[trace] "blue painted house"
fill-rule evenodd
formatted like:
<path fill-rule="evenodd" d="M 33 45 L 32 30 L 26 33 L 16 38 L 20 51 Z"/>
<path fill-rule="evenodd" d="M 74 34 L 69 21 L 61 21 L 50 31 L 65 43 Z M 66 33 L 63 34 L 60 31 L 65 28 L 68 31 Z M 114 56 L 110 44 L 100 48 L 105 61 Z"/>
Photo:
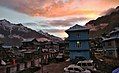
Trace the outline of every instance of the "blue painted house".
<path fill-rule="evenodd" d="M 88 60 L 89 58 L 90 60 L 90 56 L 89 41 L 89 29 L 85 27 L 81 26 L 77 24 L 75 25 L 74 26 L 69 28 L 69 29 L 65 31 L 69 36 L 68 37 L 69 45 L 69 49 L 70 59 L 72 60 L 78 58 L 76 57 L 82 58 L 82 57 Z"/>

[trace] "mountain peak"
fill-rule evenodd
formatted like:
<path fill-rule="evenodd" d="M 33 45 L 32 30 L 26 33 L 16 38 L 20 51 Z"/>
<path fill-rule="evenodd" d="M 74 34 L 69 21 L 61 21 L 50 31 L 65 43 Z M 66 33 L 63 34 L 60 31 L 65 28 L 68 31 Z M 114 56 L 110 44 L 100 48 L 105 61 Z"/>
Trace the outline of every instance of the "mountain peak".
<path fill-rule="evenodd" d="M 2 23 L 9 23 L 10 25 L 10 22 L 5 19 L 1 20 L 0 21 Z"/>
<path fill-rule="evenodd" d="M 5 19 L 4 20 L 0 20 L 0 41 L 4 42 L 4 45 L 17 46 L 19 46 L 23 40 L 24 39 L 33 38 L 37 38 L 35 39 L 40 38 L 45 38 L 52 41 L 60 41 L 61 39 L 57 37 L 54 37 L 43 32 L 42 29 L 40 32 L 42 33 L 39 33 L 36 31 L 26 27 L 20 23 L 19 24 L 15 24 L 11 23 Z"/>
<path fill-rule="evenodd" d="M 23 26 L 20 22 L 19 24 L 15 24 L 18 26 Z"/>

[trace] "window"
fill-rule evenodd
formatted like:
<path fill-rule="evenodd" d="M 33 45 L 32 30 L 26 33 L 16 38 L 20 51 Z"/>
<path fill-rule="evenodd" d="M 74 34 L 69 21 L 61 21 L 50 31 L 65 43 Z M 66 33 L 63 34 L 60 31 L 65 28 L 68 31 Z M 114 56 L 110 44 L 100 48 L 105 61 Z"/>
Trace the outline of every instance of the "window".
<path fill-rule="evenodd" d="M 68 70 L 73 70 L 73 68 L 68 68 Z"/>
<path fill-rule="evenodd" d="M 79 39 L 80 35 L 80 34 L 77 35 Z"/>
<path fill-rule="evenodd" d="M 81 72 L 81 70 L 77 68 L 74 68 L 75 71 Z"/>
<path fill-rule="evenodd" d="M 119 47 L 119 40 L 116 40 L 116 46 Z"/>
<path fill-rule="evenodd" d="M 77 40 L 76 45 L 78 48 L 81 47 L 81 43 L 82 42 L 78 41 Z"/>
<path fill-rule="evenodd" d="M 87 66 L 86 63 L 82 63 L 82 66 Z"/>
<path fill-rule="evenodd" d="M 111 47 L 112 45 L 112 43 L 110 42 L 108 42 L 108 46 Z"/>
<path fill-rule="evenodd" d="M 78 66 L 81 66 L 81 63 L 78 63 Z"/>
<path fill-rule="evenodd" d="M 88 66 L 92 66 L 92 63 L 87 63 Z"/>

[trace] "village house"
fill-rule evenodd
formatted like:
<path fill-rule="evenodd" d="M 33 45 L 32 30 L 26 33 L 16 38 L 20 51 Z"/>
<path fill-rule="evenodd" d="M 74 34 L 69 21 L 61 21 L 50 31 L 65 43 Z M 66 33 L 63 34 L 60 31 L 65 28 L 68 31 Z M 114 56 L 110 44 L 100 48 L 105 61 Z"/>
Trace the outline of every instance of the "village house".
<path fill-rule="evenodd" d="M 20 49 L 23 49 L 32 50 L 37 48 L 38 42 L 35 38 L 28 38 L 30 39 L 25 39 L 22 41 L 22 45 L 21 45 Z"/>
<path fill-rule="evenodd" d="M 4 46 L 4 44 L 0 44 L 0 72 L 5 73 L 16 73 L 23 70 L 33 67 L 39 67 L 40 62 L 41 64 L 41 59 L 42 58 L 38 57 L 37 56 L 40 56 L 37 54 L 37 55 L 36 57 L 36 55 L 37 52 L 35 51 L 39 51 L 38 50 L 34 48 L 38 46 L 34 46 L 34 45 L 39 44 L 35 41 L 37 40 L 33 40 L 31 41 L 26 41 L 26 42 L 24 41 L 22 46 L 20 48 L 11 46 Z M 33 44 L 33 47 L 32 46 Z M 22 55 L 24 56 L 21 56 Z"/>
<path fill-rule="evenodd" d="M 58 43 L 59 45 L 59 52 L 65 53 L 64 52 L 68 49 L 69 43 L 65 40 L 63 41 L 62 41 Z"/>
<path fill-rule="evenodd" d="M 103 44 L 104 55 L 109 57 L 118 58 L 119 54 L 119 27 L 115 27 L 117 28 L 113 28 L 115 29 L 108 34 L 108 38 L 103 38 L 103 42 L 102 40 Z"/>
<path fill-rule="evenodd" d="M 2 73 L 15 73 L 29 68 L 34 67 L 38 67 L 44 64 L 48 64 L 49 63 L 49 59 L 57 58 L 55 57 L 58 55 L 59 47 L 59 43 L 55 42 L 51 42 L 50 40 L 44 38 L 34 39 L 36 38 L 32 38 L 30 39 L 25 39 L 22 41 L 22 45 L 20 47 L 4 46 L 1 44 L 0 47 L 0 57 L 1 61 L 3 61 L 7 63 L 5 68 L 2 67 L 4 66 L 0 66 L 0 71 L 2 71 Z M 41 51 L 45 48 L 48 49 L 48 52 L 43 52 Z M 7 57 L 9 57 L 11 61 L 9 61 L 9 65 L 6 61 L 6 60 L 7 59 L 9 58 Z M 5 58 L 6 58 L 6 59 L 3 59 Z"/>
<path fill-rule="evenodd" d="M 49 52 L 58 52 L 59 50 L 59 44 L 57 42 L 53 42 L 52 41 L 45 43 L 45 47 L 48 51 Z"/>
<path fill-rule="evenodd" d="M 49 63 L 48 62 L 49 57 L 51 60 L 51 58 L 55 58 L 57 56 L 59 49 L 59 44 L 56 42 L 51 41 L 45 38 L 38 38 L 36 39 L 32 38 L 30 39 L 26 39 L 21 43 L 23 43 L 21 47 L 19 48 L 23 50 L 20 51 L 23 51 L 24 57 L 24 58 L 29 59 L 31 59 L 37 54 L 38 57 L 42 59 L 42 63 L 45 64 Z"/>
<path fill-rule="evenodd" d="M 42 58 L 41 56 L 43 64 L 48 64 L 48 60 L 55 58 L 58 54 L 59 48 L 59 44 L 57 42 L 49 41 L 43 41 L 45 42 L 41 42 L 40 48 L 42 49 Z"/>
<path fill-rule="evenodd" d="M 14 52 L 13 51 L 13 47 L 11 46 L 3 46 L 1 43 L 0 50 L 0 60 L 4 61 L 5 63 L 11 65 L 9 64 L 13 64 L 13 61 L 16 56 Z"/>
<path fill-rule="evenodd" d="M 71 60 L 78 58 L 83 59 L 81 58 L 90 59 L 90 55 L 89 40 L 89 29 L 87 28 L 76 24 L 75 26 L 71 27 L 67 30 L 66 29 L 66 33 L 70 36 L 68 36 L 69 46 L 69 55 Z"/>

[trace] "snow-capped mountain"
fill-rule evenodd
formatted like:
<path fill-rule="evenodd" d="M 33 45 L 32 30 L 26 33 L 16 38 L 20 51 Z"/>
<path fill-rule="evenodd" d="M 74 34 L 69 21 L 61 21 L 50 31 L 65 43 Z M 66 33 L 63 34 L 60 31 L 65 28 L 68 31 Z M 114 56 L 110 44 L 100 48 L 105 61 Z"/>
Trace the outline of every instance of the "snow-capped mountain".
<path fill-rule="evenodd" d="M 44 32 L 41 30 L 40 30 L 37 32 L 45 36 L 49 39 L 53 41 L 59 42 L 57 41 L 62 41 L 62 39 L 53 35 L 51 35 L 48 33 Z"/>
<path fill-rule="evenodd" d="M 56 40 L 60 40 L 62 39 L 55 37 L 57 38 L 53 37 L 55 38 L 50 37 L 52 36 L 44 35 L 45 33 L 41 30 L 40 32 L 42 31 L 42 33 L 41 33 L 36 32 L 36 31 L 26 27 L 21 24 L 15 24 L 11 23 L 8 21 L 4 19 L 5 20 L 0 20 L 0 41 L 1 41 L 6 45 L 17 46 L 21 45 L 21 41 L 24 39 L 33 38 L 47 38 L 47 39 L 55 41 Z"/>

